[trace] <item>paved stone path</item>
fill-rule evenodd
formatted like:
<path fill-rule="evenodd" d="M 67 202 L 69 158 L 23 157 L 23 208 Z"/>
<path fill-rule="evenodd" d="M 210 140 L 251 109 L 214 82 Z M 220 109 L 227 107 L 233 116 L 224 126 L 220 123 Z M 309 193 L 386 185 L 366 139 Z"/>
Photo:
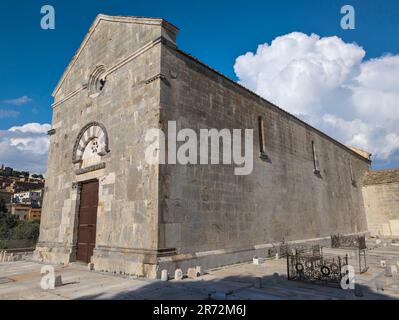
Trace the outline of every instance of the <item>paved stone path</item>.
<path fill-rule="evenodd" d="M 42 264 L 29 261 L 23 261 L 0 263 L 0 299 L 141 299 L 158 299 L 162 300 L 183 299 L 206 299 L 210 297 L 214 299 L 268 299 L 272 300 L 295 299 L 399 299 L 399 277 L 386 277 L 384 269 L 380 267 L 380 260 L 386 260 L 388 265 L 396 263 L 399 259 L 399 247 L 389 245 L 385 247 L 379 247 L 367 251 L 367 261 L 370 269 L 361 275 L 357 274 L 356 282 L 361 289 L 362 296 L 355 296 L 354 291 L 350 291 L 318 285 L 286 280 L 286 259 L 266 260 L 262 265 L 254 265 L 250 263 L 245 263 L 209 270 L 202 276 L 194 280 L 186 279 L 179 281 L 172 280 L 167 282 L 138 278 L 130 278 L 88 270 L 87 266 L 78 264 L 71 264 L 67 266 L 55 266 L 56 273 L 62 275 L 63 285 L 52 290 L 42 290 L 40 286 Z M 325 255 L 352 253 L 348 250 L 324 248 Z M 256 276 L 261 278 L 262 288 L 255 288 L 254 284 Z M 350 264 L 357 265 L 355 254 L 350 260 Z M 384 287 L 384 291 L 377 291 L 377 282 Z"/>

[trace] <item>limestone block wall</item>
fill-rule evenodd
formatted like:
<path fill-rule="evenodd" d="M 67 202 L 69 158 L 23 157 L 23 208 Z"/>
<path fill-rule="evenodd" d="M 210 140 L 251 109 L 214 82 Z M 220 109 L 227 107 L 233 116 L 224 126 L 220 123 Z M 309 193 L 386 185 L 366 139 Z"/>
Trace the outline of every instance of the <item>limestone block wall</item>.
<path fill-rule="evenodd" d="M 160 42 L 153 44 L 129 60 L 124 59 L 150 41 L 158 39 L 163 32 L 160 27 L 103 21 L 97 26 L 88 42 L 69 72 L 63 84 L 57 91 L 53 112 L 52 127 L 56 131 L 50 138 L 50 147 L 39 243 L 35 255 L 40 260 L 61 263 L 67 263 L 75 259 L 79 202 L 79 182 L 95 179 L 99 180 L 99 204 L 97 216 L 96 245 L 92 259 L 97 269 L 136 274 L 145 274 L 143 259 L 152 268 L 156 261 L 147 257 L 148 252 L 156 251 L 158 243 L 158 166 L 145 163 L 144 155 L 146 129 L 159 126 L 159 80 L 153 78 L 160 73 Z M 77 174 L 78 165 L 72 162 L 73 147 L 80 131 L 88 122 L 100 122 L 108 132 L 110 152 L 100 158 L 106 167 L 82 174 Z M 70 97 L 71 92 L 87 82 L 91 72 L 100 64 L 104 64 L 109 72 L 104 88 L 96 98 L 89 97 L 88 89 L 84 87 Z"/>
<path fill-rule="evenodd" d="M 193 255 L 198 258 L 208 254 L 223 254 L 255 249 L 274 242 L 328 237 L 334 233 L 348 234 L 367 231 L 361 188 L 351 180 L 359 181 L 369 168 L 369 161 L 323 134 L 250 92 L 237 85 L 179 50 L 162 46 L 162 73 L 170 77 L 169 85 L 161 84 L 161 121 L 166 132 L 168 121 L 177 121 L 177 129 L 192 128 L 198 133 L 200 128 L 254 129 L 254 168 L 252 174 L 245 176 L 234 175 L 234 165 L 160 165 L 160 191 L 159 246 L 176 248 L 181 257 Z M 265 135 L 265 152 L 269 160 L 260 159 L 258 116 L 263 118 Z M 315 145 L 320 167 L 320 176 L 313 173 L 312 140 Z"/>
<path fill-rule="evenodd" d="M 392 183 L 388 183 L 367 185 L 363 186 L 363 193 L 365 209 L 369 230 L 372 235 L 383 236 L 399 236 L 399 182 L 394 182 Z"/>

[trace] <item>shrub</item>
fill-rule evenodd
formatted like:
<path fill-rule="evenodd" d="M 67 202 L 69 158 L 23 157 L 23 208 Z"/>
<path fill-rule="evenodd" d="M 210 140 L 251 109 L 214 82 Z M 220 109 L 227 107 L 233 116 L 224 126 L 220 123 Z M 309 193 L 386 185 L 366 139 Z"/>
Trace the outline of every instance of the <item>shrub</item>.
<path fill-rule="evenodd" d="M 0 239 L 7 239 L 9 236 L 10 230 L 18 225 L 18 221 L 14 216 L 4 213 L 0 213 Z"/>
<path fill-rule="evenodd" d="M 39 234 L 40 224 L 36 222 L 38 221 L 31 222 L 25 221 L 24 222 L 20 222 L 17 226 L 11 229 L 10 232 L 9 238 L 15 240 L 21 240 L 23 239 L 35 241 L 38 239 Z"/>

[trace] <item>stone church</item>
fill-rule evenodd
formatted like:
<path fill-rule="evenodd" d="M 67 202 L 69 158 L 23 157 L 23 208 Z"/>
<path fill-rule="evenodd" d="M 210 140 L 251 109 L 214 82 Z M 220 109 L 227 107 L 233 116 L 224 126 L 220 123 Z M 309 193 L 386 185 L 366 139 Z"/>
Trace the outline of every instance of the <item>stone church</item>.
<path fill-rule="evenodd" d="M 315 243 L 329 239 L 331 234 L 354 234 L 368 231 L 362 191 L 362 179 L 370 169 L 370 154 L 344 145 L 229 79 L 178 48 L 176 44 L 177 27 L 161 19 L 99 15 L 55 88 L 48 164 L 40 236 L 34 257 L 43 262 L 67 264 L 74 261 L 91 262 L 96 270 L 139 275 L 156 278 L 163 268 L 172 273 L 174 269 L 200 266 L 207 268 L 248 260 L 255 255 L 262 255 L 276 243 Z M 146 133 L 149 128 L 159 128 L 166 132 L 168 121 L 176 121 L 178 129 L 191 128 L 197 131 L 202 128 L 250 128 L 254 130 L 253 149 L 253 172 L 248 175 L 234 175 L 234 166 L 222 164 L 211 165 L 149 164 L 145 161 Z"/>

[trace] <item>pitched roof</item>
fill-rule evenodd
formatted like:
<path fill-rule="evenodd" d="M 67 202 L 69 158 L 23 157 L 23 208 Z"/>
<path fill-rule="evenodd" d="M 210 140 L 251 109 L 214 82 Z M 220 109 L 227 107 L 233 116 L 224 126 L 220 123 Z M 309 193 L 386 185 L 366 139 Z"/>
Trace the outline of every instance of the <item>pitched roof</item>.
<path fill-rule="evenodd" d="M 369 160 L 371 159 L 372 154 L 368 152 L 361 149 L 350 146 L 347 147 L 356 153 Z"/>
<path fill-rule="evenodd" d="M 390 170 L 385 170 L 369 171 L 365 176 L 363 180 L 363 186 L 371 185 L 380 184 L 392 183 L 399 182 L 399 169 L 388 169 Z"/>
<path fill-rule="evenodd" d="M 65 79 L 72 67 L 75 63 L 83 49 L 87 43 L 94 31 L 97 26 L 102 20 L 107 21 L 115 22 L 132 23 L 154 25 L 159 25 L 164 27 L 177 33 L 179 29 L 177 27 L 165 20 L 160 18 L 152 18 L 132 16 L 111 16 L 103 14 L 99 14 L 94 21 L 85 37 L 77 51 L 65 70 L 63 74 L 57 84 L 51 96 L 55 96 Z"/>
<path fill-rule="evenodd" d="M 309 124 L 298 117 L 290 113 L 284 109 L 274 104 L 258 94 L 248 88 L 233 80 L 198 59 L 190 54 L 178 48 L 174 48 L 177 52 L 191 60 L 195 63 L 199 64 L 226 80 L 235 86 L 242 89 L 257 98 L 268 103 L 279 111 L 287 115 L 293 119 L 297 121 L 308 128 L 320 134 L 349 152 L 353 155 L 371 164 L 371 154 L 366 151 L 353 147 L 349 147 L 318 129 Z"/>

